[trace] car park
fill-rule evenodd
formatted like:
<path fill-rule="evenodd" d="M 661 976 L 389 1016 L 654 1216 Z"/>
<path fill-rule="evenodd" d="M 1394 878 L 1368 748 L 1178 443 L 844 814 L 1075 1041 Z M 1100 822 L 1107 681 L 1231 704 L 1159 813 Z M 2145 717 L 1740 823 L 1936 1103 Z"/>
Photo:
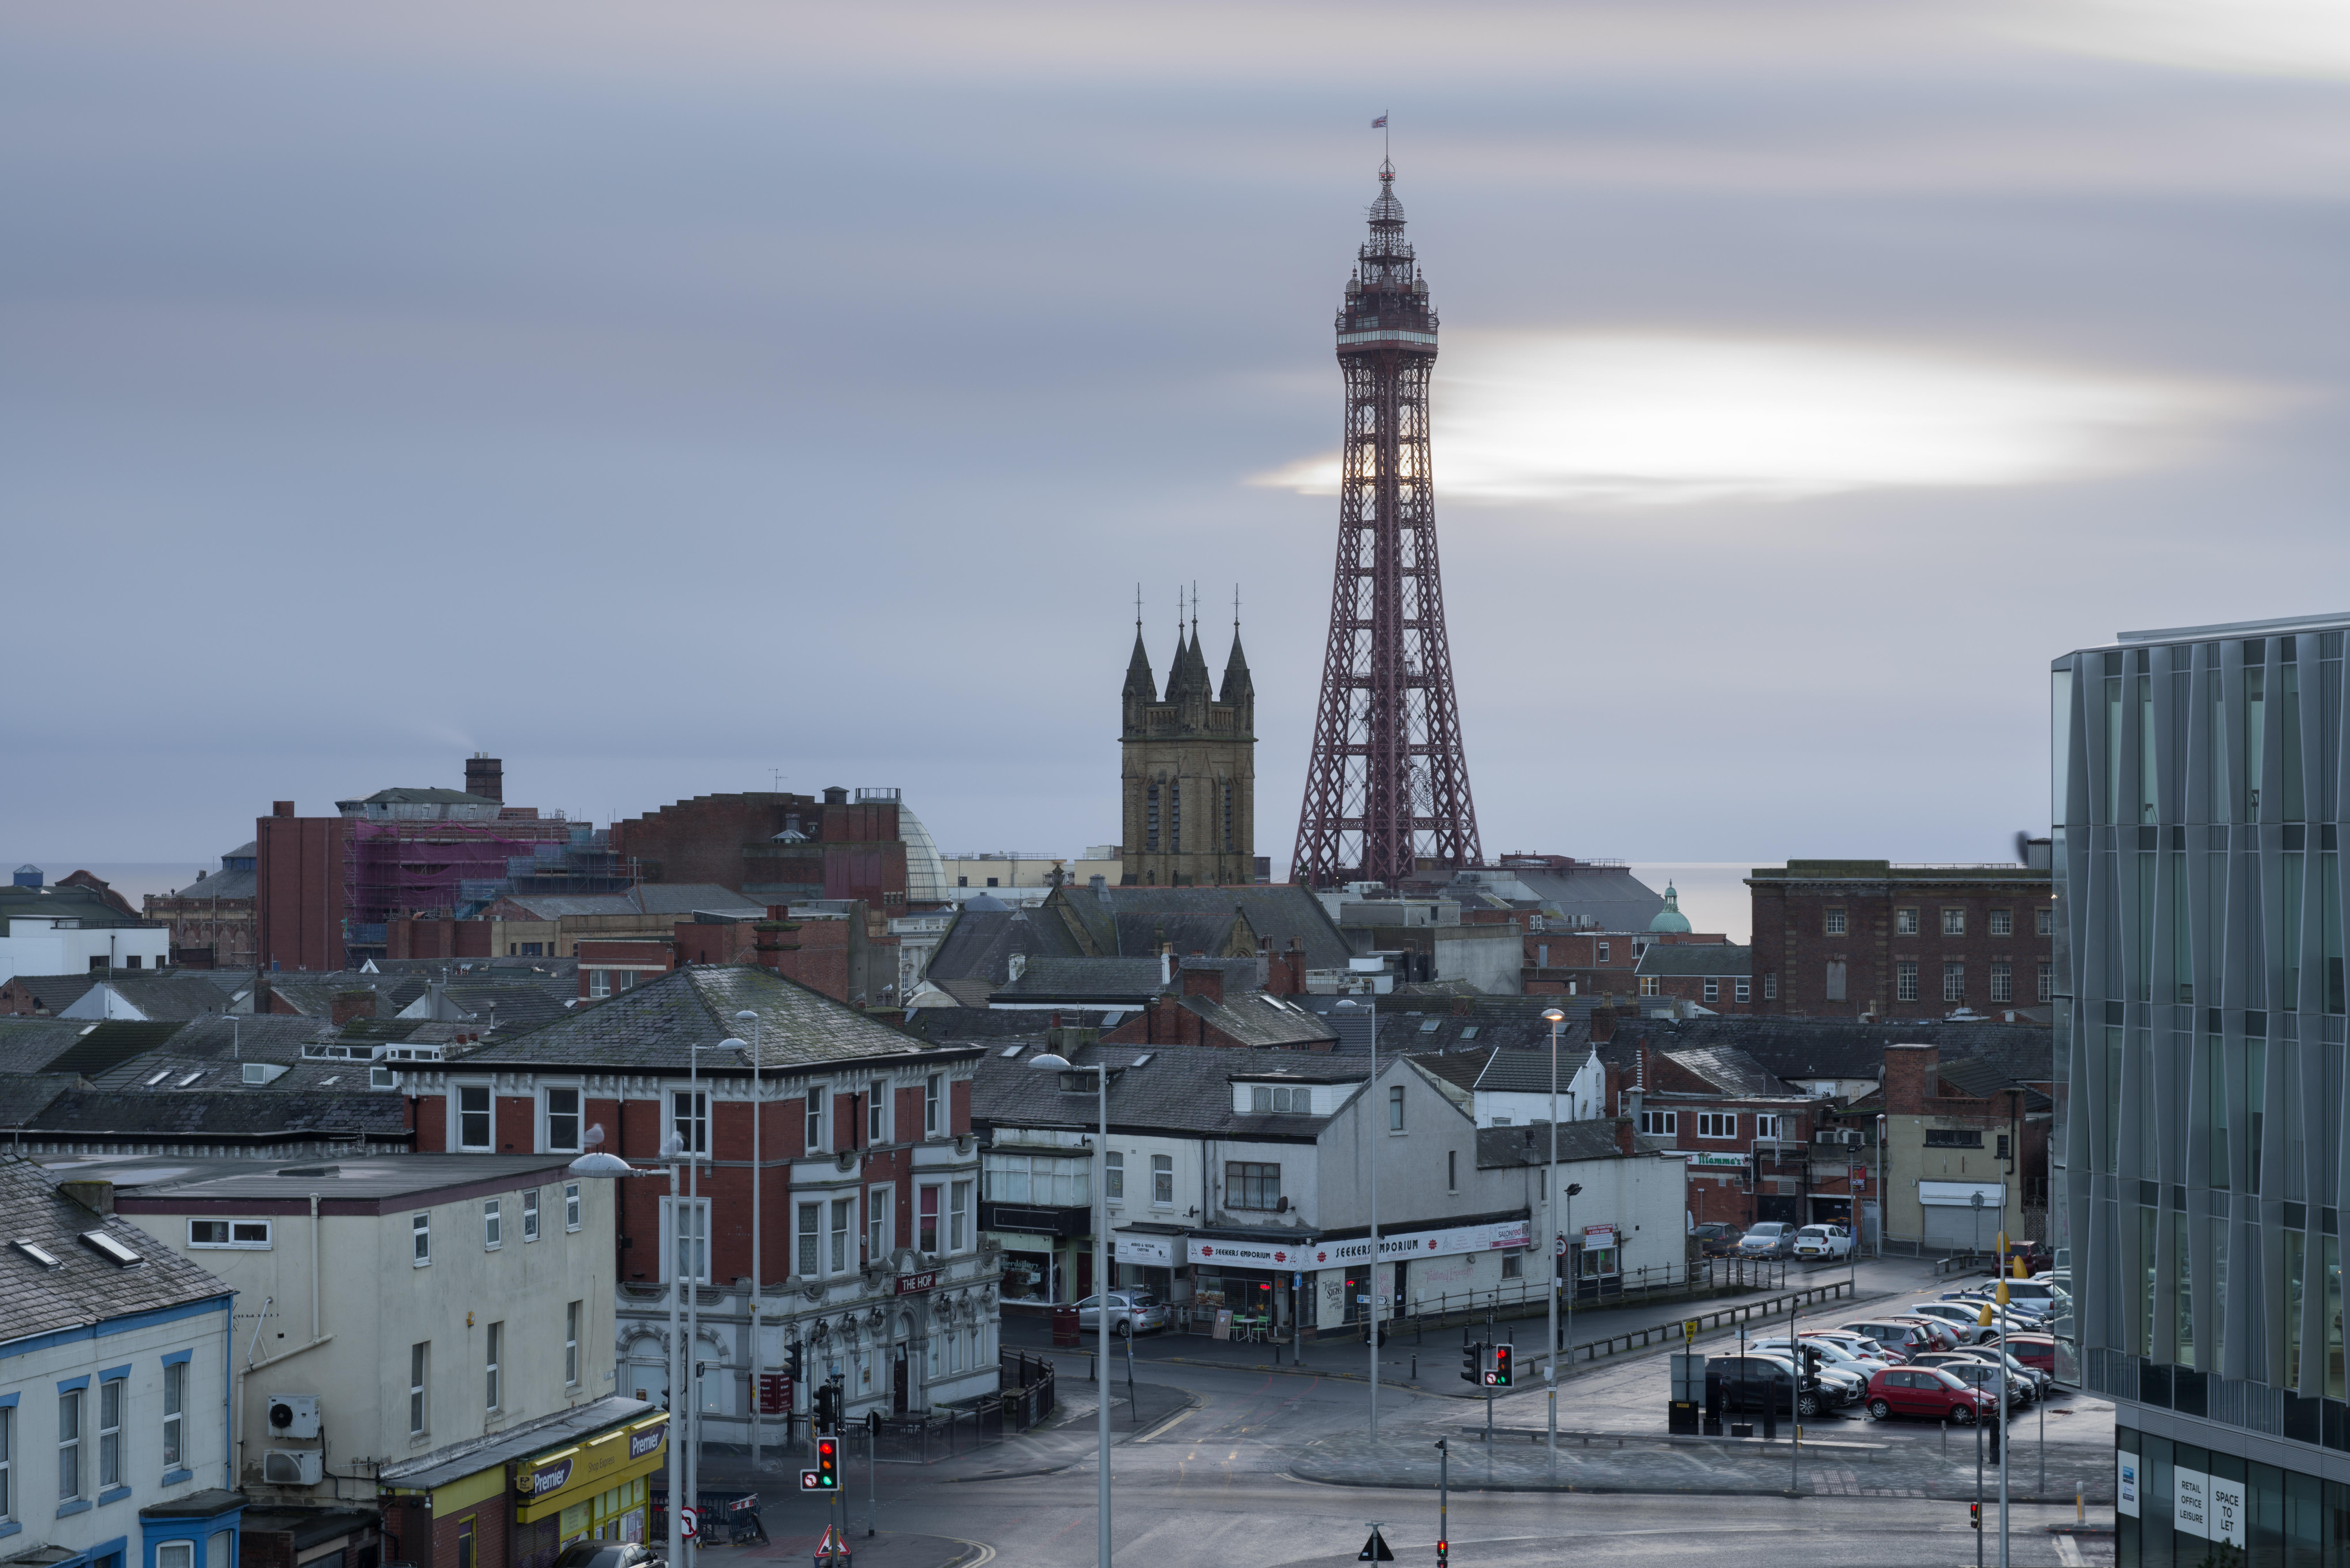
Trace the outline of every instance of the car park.
<path fill-rule="evenodd" d="M 1825 1360 L 1824 1365 L 1853 1375 L 1864 1385 L 1867 1376 L 1895 1363 L 1887 1359 L 1866 1355 L 1841 1339 L 1805 1334 L 1794 1342 L 1783 1335 L 1754 1343 L 1754 1348 L 1764 1353 L 1792 1355 L 1799 1343 L 1820 1352 Z"/>
<path fill-rule="evenodd" d="M 1995 1364 L 2003 1357 L 2008 1367 L 2011 1379 L 2022 1378 L 2029 1382 L 2036 1397 L 2045 1397 L 2054 1386 L 2053 1372 L 2042 1370 L 2024 1362 L 2019 1357 L 2003 1350 L 1999 1342 L 1994 1340 L 1968 1352 Z"/>
<path fill-rule="evenodd" d="M 1795 1227 L 1783 1221 L 1762 1221 L 1747 1231 L 1739 1241 L 1735 1255 L 1745 1258 L 1783 1258 L 1792 1255 Z"/>
<path fill-rule="evenodd" d="M 1165 1329 L 1170 1316 L 1166 1305 L 1150 1293 L 1139 1292 L 1108 1292 L 1111 1333 L 1126 1338 L 1137 1333 Z M 1082 1332 L 1098 1332 L 1102 1296 L 1089 1296 L 1079 1303 L 1079 1325 Z"/>
<path fill-rule="evenodd" d="M 1853 1249 L 1853 1239 L 1850 1232 L 1840 1226 L 1826 1223 L 1804 1226 L 1796 1231 L 1792 1245 L 1792 1253 L 1795 1258 L 1816 1262 L 1841 1261 L 1849 1257 Z"/>
<path fill-rule="evenodd" d="M 1941 1368 L 1908 1366 L 1888 1369 L 1871 1377 L 1866 1395 L 1867 1411 L 1872 1418 L 1882 1420 L 1908 1417 L 1970 1424 L 1995 1410 L 1997 1399 Z"/>
<path fill-rule="evenodd" d="M 1862 1334 L 1905 1357 L 1924 1351 L 1945 1348 L 1939 1338 L 1926 1327 L 1923 1320 L 1913 1323 L 1888 1318 L 1850 1323 L 1841 1325 L 1845 1331 Z"/>
<path fill-rule="evenodd" d="M 1690 1234 L 1698 1244 L 1700 1257 L 1721 1257 L 1732 1255 L 1743 1233 L 1737 1225 L 1726 1222 L 1706 1222 L 1693 1227 Z"/>
<path fill-rule="evenodd" d="M 2053 1380 L 2055 1360 L 2055 1341 L 2053 1335 L 2018 1333 L 2003 1335 L 1990 1344 L 2005 1345 L 2016 1360 Z"/>
<path fill-rule="evenodd" d="M 1846 1329 L 1805 1329 L 1801 1332 L 1807 1338 L 1834 1341 L 1844 1345 L 1854 1354 L 1865 1358 L 1876 1360 L 1887 1366 L 1900 1365 L 1908 1359 L 1904 1354 L 1864 1334 Z"/>

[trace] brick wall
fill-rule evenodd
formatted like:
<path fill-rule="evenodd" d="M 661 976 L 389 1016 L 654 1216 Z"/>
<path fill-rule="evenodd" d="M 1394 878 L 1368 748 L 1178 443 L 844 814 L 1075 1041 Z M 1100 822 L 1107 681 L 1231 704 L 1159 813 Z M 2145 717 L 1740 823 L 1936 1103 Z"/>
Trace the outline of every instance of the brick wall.
<path fill-rule="evenodd" d="M 1893 867 L 1883 877 L 1751 878 L 1757 1011 L 1787 1015 L 1939 1019 L 1960 1005 L 1994 1017 L 2003 1009 L 2039 1007 L 2038 970 L 2053 957 L 2053 939 L 2038 932 L 2038 914 L 2048 908 L 2050 883 L 2044 876 L 1989 875 L 1972 882 L 1958 877 L 1903 878 Z M 1844 965 L 1844 996 L 1831 996 L 1830 965 Z M 2006 965 L 2008 995 L 1994 995 L 1995 965 Z M 1946 965 L 1958 965 L 1958 997 L 1946 994 Z M 1903 997 L 1903 965 L 1914 965 L 1914 997 Z M 2009 930 L 1998 934 L 1992 928 L 2003 914 Z M 1914 929 L 1906 929 L 1905 910 L 1914 912 Z M 1950 915 L 1956 915 L 1960 930 L 1945 929 Z"/>
<path fill-rule="evenodd" d="M 346 825 L 341 817 L 296 817 L 290 802 L 277 803 L 278 811 L 256 821 L 255 943 L 258 961 L 289 970 L 338 971 L 345 967 L 342 923 L 345 917 L 343 849 Z"/>

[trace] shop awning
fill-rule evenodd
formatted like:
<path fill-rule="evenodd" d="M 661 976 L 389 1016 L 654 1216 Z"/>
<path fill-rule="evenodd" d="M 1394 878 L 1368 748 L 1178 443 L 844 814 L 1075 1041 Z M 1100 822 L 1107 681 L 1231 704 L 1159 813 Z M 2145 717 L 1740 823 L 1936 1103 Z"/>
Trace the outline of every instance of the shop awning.
<path fill-rule="evenodd" d="M 515 1521 L 525 1523 L 557 1515 L 567 1507 L 658 1469 L 666 1457 L 668 1414 L 663 1412 L 581 1443 L 527 1457 L 518 1462 L 515 1478 Z"/>

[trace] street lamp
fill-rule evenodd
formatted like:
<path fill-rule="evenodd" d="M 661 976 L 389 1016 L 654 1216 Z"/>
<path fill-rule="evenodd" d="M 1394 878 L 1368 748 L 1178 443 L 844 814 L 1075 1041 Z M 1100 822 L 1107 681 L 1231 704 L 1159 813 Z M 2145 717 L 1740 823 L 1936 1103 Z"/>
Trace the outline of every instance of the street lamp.
<path fill-rule="evenodd" d="M 671 1502 L 668 1523 L 668 1563 L 674 1568 L 685 1568 L 682 1515 L 684 1471 L 674 1392 L 678 1386 L 680 1324 L 678 1293 L 673 1279 L 669 1295 L 669 1382 L 671 1392 L 667 1475 Z M 610 1179 L 657 1176 L 658 1172 L 638 1169 L 623 1158 L 591 1147 L 567 1165 L 567 1174 L 577 1179 Z M 676 1213 L 678 1159 L 683 1141 L 673 1130 L 661 1146 L 661 1158 L 668 1164 L 672 1215 Z M 602 1142 L 602 1129 L 591 1127 L 585 1140 L 591 1146 Z"/>
<path fill-rule="evenodd" d="M 1375 1444 L 1378 1436 L 1377 1397 L 1379 1382 L 1379 1352 L 1382 1300 L 1380 1291 L 1383 1266 L 1379 1248 L 1378 1189 L 1378 1151 L 1382 1144 L 1368 1137 L 1367 1128 L 1364 1139 L 1368 1155 L 1369 1259 L 1367 1321 L 1368 1344 L 1369 1435 Z M 1378 1116 L 1378 1064 L 1376 1001 L 1368 1002 L 1370 1069 L 1365 1094 L 1365 1119 L 1367 1124 Z M 1358 1006 L 1350 997 L 1340 1002 L 1338 1007 Z"/>
<path fill-rule="evenodd" d="M 1560 1033 L 1567 1015 L 1555 1005 L 1540 1015 L 1550 1024 L 1549 1148 L 1544 1209 L 1544 1228 L 1552 1233 L 1551 1277 L 1546 1293 L 1546 1322 L 1549 1353 L 1544 1361 L 1545 1382 L 1548 1386 L 1548 1446 L 1551 1480 L 1556 1481 L 1556 1364 L 1559 1352 L 1558 1294 L 1559 1258 L 1563 1249 L 1564 1232 L 1556 1221 L 1558 1086 L 1558 1054 Z"/>
<path fill-rule="evenodd" d="M 763 1330 L 760 1316 L 763 1287 L 761 1201 L 764 1170 L 761 1159 L 761 1130 L 764 1094 L 763 1064 L 759 1049 L 762 1016 L 753 1008 L 736 1012 L 734 1021 L 750 1024 L 752 1040 L 747 1052 L 752 1072 L 753 1188 L 752 1194 L 752 1274 L 748 1305 L 751 1345 L 751 1396 L 750 1407 L 753 1469 L 755 1474 L 761 1457 L 763 1385 Z"/>
<path fill-rule="evenodd" d="M 1109 1396 L 1109 1301 L 1107 1275 L 1106 1238 L 1108 1221 L 1107 1199 L 1107 1070 L 1106 1062 L 1079 1065 L 1050 1051 L 1028 1060 L 1032 1069 L 1059 1072 L 1092 1072 L 1097 1078 L 1099 1130 L 1094 1175 L 1094 1278 L 1098 1334 L 1098 1361 L 1097 1568 L 1111 1568 L 1112 1535 Z"/>

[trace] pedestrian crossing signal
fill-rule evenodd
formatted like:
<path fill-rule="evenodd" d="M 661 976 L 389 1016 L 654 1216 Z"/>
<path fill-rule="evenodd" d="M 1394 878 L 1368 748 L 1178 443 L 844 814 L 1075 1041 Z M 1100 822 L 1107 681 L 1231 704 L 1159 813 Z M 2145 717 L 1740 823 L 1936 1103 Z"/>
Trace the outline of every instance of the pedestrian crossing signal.
<path fill-rule="evenodd" d="M 1970 1528 L 1979 1532 L 1981 1528 L 1981 1506 L 1979 1502 L 1970 1504 Z"/>
<path fill-rule="evenodd" d="M 1506 1345 L 1492 1346 L 1491 1365 L 1486 1373 L 1485 1381 L 1488 1386 L 1504 1387 L 1513 1386 L 1513 1347 Z"/>
<path fill-rule="evenodd" d="M 1482 1384 L 1484 1380 L 1483 1368 L 1485 1347 L 1482 1344 L 1469 1344 L 1463 1345 L 1461 1379 L 1475 1384 Z"/>

